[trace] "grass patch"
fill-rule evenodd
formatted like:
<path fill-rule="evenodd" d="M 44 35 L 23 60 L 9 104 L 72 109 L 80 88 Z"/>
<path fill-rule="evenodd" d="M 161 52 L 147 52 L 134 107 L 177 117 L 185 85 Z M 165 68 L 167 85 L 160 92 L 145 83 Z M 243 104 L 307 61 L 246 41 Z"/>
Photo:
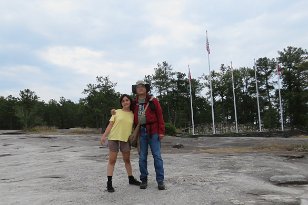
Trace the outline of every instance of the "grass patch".
<path fill-rule="evenodd" d="M 299 136 L 297 137 L 299 138 L 308 138 L 308 135 L 301 135 Z"/>
<path fill-rule="evenodd" d="M 256 152 L 256 150 L 252 147 L 222 147 L 218 148 L 214 148 L 208 149 L 202 148 L 197 151 L 204 152 L 212 154 L 227 153 L 245 153 Z"/>
<path fill-rule="evenodd" d="M 305 144 L 274 144 L 263 146 L 257 146 L 256 148 L 257 150 L 266 151 L 287 151 L 304 152 L 308 152 L 308 143 L 303 143 Z"/>
<path fill-rule="evenodd" d="M 52 126 L 53 127 L 45 126 L 35 126 L 35 127 L 27 129 L 28 130 L 24 130 L 27 132 L 34 133 L 55 133 L 59 130 L 57 128 Z"/>
<path fill-rule="evenodd" d="M 308 152 L 308 143 L 304 143 L 306 144 L 285 144 L 287 145 L 281 144 L 259 145 L 254 147 L 250 146 L 244 147 L 229 147 L 207 148 L 201 148 L 197 151 L 214 154 L 225 153 L 247 153 L 266 152 L 275 152 L 279 151 L 294 152 Z"/>
<path fill-rule="evenodd" d="M 95 128 L 82 128 L 79 127 L 75 128 L 70 128 L 67 133 L 70 134 L 100 134 L 100 130 Z"/>

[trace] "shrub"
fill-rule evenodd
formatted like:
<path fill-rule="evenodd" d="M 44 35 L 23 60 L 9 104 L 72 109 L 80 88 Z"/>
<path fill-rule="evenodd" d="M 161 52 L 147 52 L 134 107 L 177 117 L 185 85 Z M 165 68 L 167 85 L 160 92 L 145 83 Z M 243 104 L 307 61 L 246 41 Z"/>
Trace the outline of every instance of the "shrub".
<path fill-rule="evenodd" d="M 57 132 L 57 128 L 53 126 L 37 126 L 27 129 L 26 130 L 26 131 L 36 133 L 53 133 Z"/>
<path fill-rule="evenodd" d="M 171 123 L 165 123 L 165 129 L 166 135 L 169 135 L 174 136 L 176 133 L 176 127 Z"/>

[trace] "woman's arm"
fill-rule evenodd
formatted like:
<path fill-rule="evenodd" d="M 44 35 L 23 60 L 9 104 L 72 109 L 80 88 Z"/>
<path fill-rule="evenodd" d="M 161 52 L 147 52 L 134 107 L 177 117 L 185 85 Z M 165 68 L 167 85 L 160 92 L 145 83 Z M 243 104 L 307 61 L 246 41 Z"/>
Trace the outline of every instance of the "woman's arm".
<path fill-rule="evenodd" d="M 104 144 L 107 138 L 107 136 L 110 132 L 113 126 L 114 122 L 112 121 L 110 121 L 106 129 L 101 138 L 101 144 Z"/>

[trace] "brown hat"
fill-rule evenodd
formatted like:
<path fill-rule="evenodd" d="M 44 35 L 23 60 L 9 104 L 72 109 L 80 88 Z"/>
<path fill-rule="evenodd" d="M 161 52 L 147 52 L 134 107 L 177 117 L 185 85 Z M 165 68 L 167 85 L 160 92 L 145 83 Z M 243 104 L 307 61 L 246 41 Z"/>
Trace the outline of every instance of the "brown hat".
<path fill-rule="evenodd" d="M 137 85 L 143 85 L 147 88 L 146 89 L 147 94 L 150 90 L 150 84 L 148 84 L 144 81 L 142 80 L 138 80 L 135 85 L 132 85 L 132 91 L 135 95 L 136 93 L 136 89 Z"/>

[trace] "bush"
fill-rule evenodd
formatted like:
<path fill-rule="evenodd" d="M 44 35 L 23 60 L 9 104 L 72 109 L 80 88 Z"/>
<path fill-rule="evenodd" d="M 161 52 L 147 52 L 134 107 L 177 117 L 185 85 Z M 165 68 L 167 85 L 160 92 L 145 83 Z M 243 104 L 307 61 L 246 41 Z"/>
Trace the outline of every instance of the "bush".
<path fill-rule="evenodd" d="M 57 128 L 53 126 L 49 127 L 51 126 L 37 126 L 30 128 L 26 129 L 26 131 L 34 133 L 53 133 L 57 132 Z"/>
<path fill-rule="evenodd" d="M 165 123 L 165 129 L 166 135 L 169 135 L 174 136 L 176 133 L 176 128 L 173 124 L 169 123 Z"/>

